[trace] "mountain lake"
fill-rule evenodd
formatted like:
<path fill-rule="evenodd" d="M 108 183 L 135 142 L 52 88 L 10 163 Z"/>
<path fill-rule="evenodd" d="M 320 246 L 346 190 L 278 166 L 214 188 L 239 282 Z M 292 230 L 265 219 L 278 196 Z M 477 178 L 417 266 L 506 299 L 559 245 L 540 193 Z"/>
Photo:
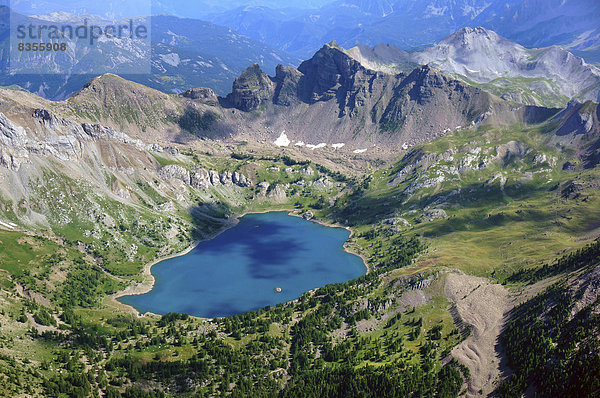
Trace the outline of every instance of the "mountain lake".
<path fill-rule="evenodd" d="M 359 256 L 346 252 L 343 247 L 351 232 L 345 229 L 328 227 L 280 212 L 271 212 L 262 214 L 250 214 L 241 218 L 239 223 L 210 240 L 204 241 L 187 254 L 160 262 L 152 267 L 151 271 L 155 279 L 154 287 L 149 293 L 122 297 L 118 300 L 132 306 L 142 313 L 149 312 L 160 314 L 171 312 L 187 313 L 199 317 L 218 317 L 238 314 L 297 299 L 305 292 L 328 284 L 349 281 L 366 273 L 365 264 Z"/>

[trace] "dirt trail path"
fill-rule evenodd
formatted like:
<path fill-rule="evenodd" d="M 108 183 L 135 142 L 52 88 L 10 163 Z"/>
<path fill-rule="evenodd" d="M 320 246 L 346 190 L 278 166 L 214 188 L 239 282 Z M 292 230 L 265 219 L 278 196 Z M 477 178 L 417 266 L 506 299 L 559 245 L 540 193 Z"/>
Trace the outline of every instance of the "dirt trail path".
<path fill-rule="evenodd" d="M 496 284 L 491 284 L 488 279 L 462 274 L 452 273 L 447 276 L 445 288 L 445 294 L 449 301 L 455 304 L 459 314 L 464 322 L 472 325 L 472 333 L 467 339 L 453 349 L 451 354 L 455 359 L 469 368 L 471 377 L 468 383 L 466 397 L 473 397 L 488 396 L 496 387 L 495 381 L 503 370 L 501 362 L 501 356 L 497 348 L 499 335 L 507 312 L 512 306 L 508 291 L 503 286 Z"/>

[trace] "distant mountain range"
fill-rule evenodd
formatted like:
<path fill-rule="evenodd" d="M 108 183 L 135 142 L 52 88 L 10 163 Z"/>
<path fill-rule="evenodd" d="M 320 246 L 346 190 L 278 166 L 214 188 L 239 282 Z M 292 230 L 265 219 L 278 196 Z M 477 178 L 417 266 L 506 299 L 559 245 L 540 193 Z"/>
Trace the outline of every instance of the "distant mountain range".
<path fill-rule="evenodd" d="M 277 64 L 297 64 L 299 60 L 280 51 L 236 33 L 229 28 L 202 21 L 160 15 L 151 18 L 152 40 L 152 75 L 123 75 L 129 79 L 163 91 L 176 93 L 198 86 L 208 86 L 223 95 L 230 90 L 233 79 L 250 64 L 259 63 L 265 70 L 274 71 Z M 96 70 L 99 65 L 104 65 L 104 70 L 111 72 L 118 70 L 119 64 L 127 64 L 129 71 L 149 55 L 141 49 L 129 48 L 136 43 L 124 43 L 117 40 L 108 40 L 91 47 L 82 42 L 76 48 L 77 53 L 52 53 L 44 55 L 30 55 L 29 64 L 38 67 L 36 74 L 17 74 L 1 73 L 0 85 L 18 85 L 32 92 L 51 99 L 63 99 L 80 89 L 92 76 L 88 73 L 92 64 Z M 37 17 L 57 23 L 82 19 L 69 14 L 56 13 Z M 0 48 L 6 48 L 9 38 L 7 25 L 0 24 Z M 0 70 L 6 70 L 8 65 L 7 52 L 0 52 Z M 37 19 L 16 14 L 12 18 L 19 18 L 26 24 Z M 54 70 L 68 71 L 60 75 L 44 74 Z M 8 8 L 0 6 L 0 14 L 7 14 Z M 0 20 L 7 20 L 1 15 Z"/>
<path fill-rule="evenodd" d="M 90 65 L 102 65 L 104 70 L 167 93 L 179 93 L 194 87 L 208 87 L 219 95 L 228 93 L 235 78 L 249 65 L 256 63 L 268 74 L 273 74 L 277 65 L 295 66 L 301 63 L 299 59 L 235 32 L 229 28 L 198 20 L 159 15 L 152 18 L 152 75 L 129 75 L 120 73 L 116 61 L 134 68 L 146 56 L 142 49 L 134 49 L 117 41 L 107 41 L 92 49 L 82 43 L 77 53 L 55 54 L 42 59 L 33 55 L 29 63 L 38 66 L 38 74 L 1 74 L 0 85 L 17 85 L 49 99 L 64 99 L 81 88 L 90 78 Z M 407 52 L 391 44 L 378 44 L 372 48 L 361 44 L 344 51 L 344 40 L 334 45 L 368 69 L 391 74 L 402 72 L 409 73 L 420 65 L 428 65 L 467 84 L 486 90 L 503 99 L 530 105 L 562 107 L 571 99 L 599 101 L 600 69 L 557 46 L 529 49 L 488 29 L 467 27 L 454 32 L 436 44 L 417 51 Z M 337 4 L 337 12 L 328 17 L 326 25 L 336 29 L 330 37 L 345 37 L 346 27 L 365 19 L 374 20 L 399 17 L 399 4 L 403 7 L 402 18 L 422 12 L 428 24 L 439 16 L 448 26 L 484 17 L 493 22 L 499 11 L 491 5 L 477 9 L 476 2 L 458 1 L 449 6 L 440 6 L 444 2 L 420 3 L 405 0 L 401 2 L 381 1 L 368 2 L 352 1 L 325 6 L 308 19 L 318 25 L 323 12 Z M 303 15 L 299 10 L 246 7 L 233 14 L 223 14 L 218 18 L 232 17 L 219 22 L 238 25 L 242 30 L 261 26 L 260 40 L 269 41 L 267 35 L 282 28 L 274 47 L 284 47 L 292 53 L 302 53 L 312 46 L 316 37 L 306 23 L 295 24 L 295 42 L 285 43 L 288 24 L 270 25 L 275 20 L 283 20 L 292 15 Z M 63 12 L 36 17 L 57 22 L 78 21 L 81 17 Z M 565 0 L 562 5 L 555 5 L 565 13 L 556 20 L 562 20 L 569 15 L 579 15 L 581 5 L 568 8 L 569 0 Z M 437 28 L 421 29 L 420 39 L 442 32 Z M 0 25 L 0 40 L 7 41 L 7 26 Z M 61 76 L 43 74 L 56 69 L 69 71 Z M 580 41 L 578 47 L 591 47 L 594 40 Z M 7 65 L 6 53 L 0 55 L 0 68 Z M 522 1 L 519 10 L 529 10 L 530 3 Z M 586 27 L 586 21 L 594 18 L 593 13 L 577 27 Z M 542 7 L 538 21 L 545 21 L 544 12 Z M 389 38 L 397 37 L 397 31 L 388 31 Z M 24 21 L 35 21 L 30 17 L 17 15 Z M 376 35 L 364 40 L 369 43 Z M 405 29 L 401 23 L 397 30 Z"/>
<path fill-rule="evenodd" d="M 166 14 L 186 18 L 203 19 L 208 15 L 222 12 L 240 7 L 251 6 L 264 6 L 276 9 L 284 8 L 307 9 L 317 9 L 333 1 L 331 0 L 287 0 L 283 2 L 275 0 L 197 0 L 193 1 L 185 0 L 131 0 L 123 1 L 107 0 L 102 2 L 87 0 L 46 0 L 26 1 L 14 0 L 10 4 L 16 12 L 28 15 L 38 15 L 52 13 L 67 13 L 80 15 L 84 14 L 97 15 L 104 17 L 119 18 L 151 15 Z"/>
<path fill-rule="evenodd" d="M 239 32 L 300 57 L 308 57 L 325 42 L 337 40 L 339 44 L 347 48 L 360 44 L 372 46 L 382 43 L 389 43 L 405 50 L 420 48 L 431 45 L 461 28 L 482 26 L 492 30 L 527 47 L 564 46 L 591 62 L 600 62 L 600 2 L 592 0 L 369 0 L 338 0 L 315 10 L 277 10 L 264 7 L 242 7 L 215 15 L 210 18 L 212 22 L 228 26 Z"/>

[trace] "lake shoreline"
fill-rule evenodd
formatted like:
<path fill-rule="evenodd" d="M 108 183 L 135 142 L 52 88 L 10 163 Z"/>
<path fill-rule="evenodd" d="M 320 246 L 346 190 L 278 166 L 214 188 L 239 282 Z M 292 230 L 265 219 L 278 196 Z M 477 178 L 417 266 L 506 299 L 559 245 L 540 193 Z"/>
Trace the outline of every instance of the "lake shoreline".
<path fill-rule="evenodd" d="M 200 243 L 211 240 L 215 238 L 222 233 L 236 226 L 244 216 L 254 214 L 264 214 L 278 212 L 284 212 L 290 216 L 304 218 L 294 209 L 281 209 L 279 210 L 272 210 L 250 211 L 244 212 L 228 220 L 229 222 L 221 228 L 203 239 L 195 241 L 183 251 L 159 258 L 148 263 L 144 267 L 141 274 L 146 281 L 137 284 L 128 286 L 124 289 L 110 296 L 110 301 L 120 307 L 135 313 L 139 317 L 143 317 L 147 315 L 160 315 L 150 312 L 141 313 L 132 305 L 119 301 L 120 297 L 141 295 L 149 293 L 154 287 L 156 280 L 151 271 L 152 267 L 161 262 L 186 255 L 196 248 Z M 344 251 L 360 258 L 366 270 L 365 274 L 369 274 L 370 270 L 367 260 L 364 256 L 352 249 L 347 247 L 347 241 L 343 245 Z M 348 227 L 319 220 L 313 219 L 307 220 L 326 227 L 333 228 L 343 228 L 350 232 L 349 239 L 353 236 L 354 232 Z"/>

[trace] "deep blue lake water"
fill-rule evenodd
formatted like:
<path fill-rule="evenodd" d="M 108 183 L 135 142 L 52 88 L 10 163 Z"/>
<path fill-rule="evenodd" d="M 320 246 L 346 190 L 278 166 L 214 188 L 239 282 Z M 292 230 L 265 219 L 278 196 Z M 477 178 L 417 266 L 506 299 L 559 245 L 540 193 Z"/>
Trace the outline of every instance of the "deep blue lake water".
<path fill-rule="evenodd" d="M 279 212 L 263 214 L 253 214 L 244 216 L 237 225 L 211 240 L 200 243 L 194 250 L 183 256 L 163 261 L 151 268 L 157 282 L 151 292 L 143 295 L 122 297 L 120 301 L 133 306 L 142 313 L 149 311 L 160 314 L 179 312 L 204 317 L 213 317 L 237 314 L 296 299 L 306 291 L 333 283 L 348 281 L 367 273 L 362 258 L 344 251 L 343 244 L 349 237 L 349 230 L 327 227 Z M 283 292 L 277 293 L 275 288 L 281 288 Z"/>

